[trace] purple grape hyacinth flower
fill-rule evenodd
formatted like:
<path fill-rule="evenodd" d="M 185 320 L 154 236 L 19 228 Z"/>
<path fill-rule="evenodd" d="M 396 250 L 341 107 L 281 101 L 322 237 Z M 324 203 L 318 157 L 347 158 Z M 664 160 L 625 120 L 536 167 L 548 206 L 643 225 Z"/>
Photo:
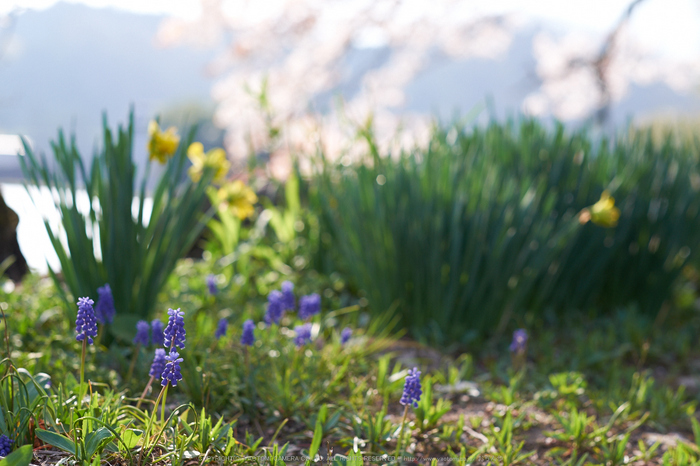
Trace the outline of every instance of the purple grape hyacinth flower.
<path fill-rule="evenodd" d="M 513 338 L 512 342 L 509 347 L 510 351 L 513 353 L 520 354 L 524 353 L 527 344 L 528 336 L 526 329 L 517 329 L 513 334 Z"/>
<path fill-rule="evenodd" d="M 420 381 L 420 373 L 415 366 L 413 369 L 408 371 L 408 375 L 406 376 L 404 388 L 400 403 L 405 406 L 412 405 L 414 408 L 418 406 L 418 402 L 422 394 L 422 389 Z"/>
<path fill-rule="evenodd" d="M 182 378 L 180 364 L 184 359 L 179 357 L 179 353 L 173 350 L 165 358 L 167 362 L 166 363 L 161 376 L 162 378 L 161 385 L 166 386 L 170 382 L 173 387 L 177 386 L 177 382 L 183 379 Z"/>
<path fill-rule="evenodd" d="M 11 453 L 12 449 L 12 444 L 15 442 L 8 437 L 9 436 L 2 434 L 4 435 L 0 435 L 0 456 L 5 457 L 9 455 Z"/>
<path fill-rule="evenodd" d="M 295 327 L 295 332 L 296 336 L 294 338 L 294 342 L 297 347 L 301 347 L 306 344 L 311 342 L 311 331 L 312 327 L 310 323 Z"/>
<path fill-rule="evenodd" d="M 349 339 L 350 339 L 352 334 L 352 329 L 349 327 L 347 327 L 342 330 L 341 335 L 341 345 L 345 345 Z"/>
<path fill-rule="evenodd" d="M 166 354 L 164 348 L 157 348 L 155 351 L 154 357 L 149 373 L 149 375 L 157 379 L 160 379 L 165 368 L 166 362 Z"/>
<path fill-rule="evenodd" d="M 180 311 L 180 307 L 176 310 L 170 309 L 168 311 L 169 318 L 168 323 L 164 331 L 165 340 L 164 343 L 164 347 L 172 349 L 176 347 L 184 350 L 186 333 L 184 326 L 184 311 Z"/>
<path fill-rule="evenodd" d="M 218 292 L 215 275 L 211 274 L 209 274 L 206 279 L 208 290 L 211 295 L 216 295 Z"/>
<path fill-rule="evenodd" d="M 164 330 L 164 324 L 160 320 L 156 319 L 152 321 L 151 326 L 152 336 L 154 346 L 163 346 L 165 341 Z"/>
<path fill-rule="evenodd" d="M 269 325 L 273 324 L 271 323 L 279 324 L 280 321 L 284 313 L 284 309 L 282 300 L 283 296 L 282 292 L 276 290 L 272 290 L 268 296 L 268 301 L 267 310 L 265 316 L 265 322 Z"/>
<path fill-rule="evenodd" d="M 290 310 L 290 311 L 295 309 L 295 305 L 294 286 L 290 281 L 284 281 L 281 286 L 282 293 L 281 302 L 282 307 L 284 311 Z"/>
<path fill-rule="evenodd" d="M 319 313 L 321 309 L 321 298 L 319 294 L 313 292 L 313 294 L 301 297 L 299 307 L 299 319 L 306 320 Z"/>
<path fill-rule="evenodd" d="M 147 321 L 139 320 L 136 325 L 137 332 L 135 337 L 133 341 L 134 344 L 139 344 L 143 346 L 147 346 L 150 341 L 150 336 L 149 334 L 150 330 L 150 326 Z"/>
<path fill-rule="evenodd" d="M 218 323 L 217 328 L 215 334 L 215 338 L 218 340 L 222 337 L 226 335 L 227 331 L 228 323 L 227 319 L 223 318 L 221 318 Z"/>
<path fill-rule="evenodd" d="M 82 297 L 77 301 L 78 309 L 76 324 L 76 329 L 77 333 L 76 340 L 81 342 L 87 339 L 88 344 L 93 344 L 93 338 L 97 338 L 97 324 L 94 309 L 93 307 L 94 301 L 88 297 Z"/>
<path fill-rule="evenodd" d="M 112 323 L 116 312 L 113 295 L 109 284 L 105 284 L 105 285 L 97 289 L 98 295 L 98 300 L 95 309 L 96 320 L 101 324 Z"/>
<path fill-rule="evenodd" d="M 255 325 L 252 320 L 246 320 L 243 325 L 243 330 L 241 340 L 241 344 L 245 346 L 252 346 L 255 341 L 254 333 Z"/>

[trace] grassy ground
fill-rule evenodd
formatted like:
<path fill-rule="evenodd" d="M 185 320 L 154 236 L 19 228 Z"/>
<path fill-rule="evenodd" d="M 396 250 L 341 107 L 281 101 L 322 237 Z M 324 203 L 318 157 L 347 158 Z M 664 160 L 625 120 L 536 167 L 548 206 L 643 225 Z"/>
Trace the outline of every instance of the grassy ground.
<path fill-rule="evenodd" d="M 486 341 L 470 353 L 446 354 L 391 332 L 391 323 L 368 319 L 361 304 L 321 279 L 314 283 L 324 295 L 323 313 L 313 319 L 312 342 L 297 349 L 292 339 L 299 318 L 288 313 L 279 326 L 257 325 L 255 345 L 247 350 L 240 345 L 241 323 L 248 318 L 260 321 L 264 310 L 263 297 L 251 298 L 247 305 L 239 305 L 234 290 L 225 287 L 215 296 L 208 295 L 201 276 L 201 264 L 182 264 L 177 282 L 161 297 L 186 311 L 187 346 L 181 353 L 184 381 L 168 390 L 163 413 L 153 405 L 161 386 L 157 382 L 137 409 L 138 398 L 147 384 L 152 350 L 117 341 L 88 348 L 86 374 L 93 397 L 78 401 L 80 349 L 51 281 L 33 276 L 11 291 L 7 284 L 0 294 L 0 306 L 7 315 L 9 353 L 14 366 L 0 383 L 0 432 L 15 440 L 15 445 L 33 444 L 35 463 L 50 464 L 74 459 L 112 464 L 225 464 L 304 463 L 303 456 L 333 454 L 336 464 L 361 464 L 351 455 L 361 452 L 365 463 L 387 463 L 399 455 L 407 465 L 437 457 L 437 464 L 694 464 L 700 456 L 700 434 L 695 415 L 698 387 L 696 337 L 700 321 L 687 293 L 679 293 L 690 306 L 675 306 L 655 322 L 627 308 L 610 317 L 520 321 L 530 334 L 525 356 L 521 358 L 508 352 L 509 334 Z M 407 368 L 421 369 L 422 396 L 417 408 L 410 408 L 403 423 L 404 407 L 399 403 Z M 219 317 L 229 318 L 229 333 L 218 342 L 212 335 Z M 90 434 L 102 427 L 112 428 L 100 443 L 93 439 L 94 451 L 89 455 Z M 37 438 L 39 427 L 64 435 L 68 446 L 53 438 Z M 352 338 L 342 346 L 339 332 L 348 325 L 353 329 Z M 137 355 L 133 376 L 126 380 L 133 355 Z M 23 389 L 36 385 L 31 395 L 22 398 Z"/>

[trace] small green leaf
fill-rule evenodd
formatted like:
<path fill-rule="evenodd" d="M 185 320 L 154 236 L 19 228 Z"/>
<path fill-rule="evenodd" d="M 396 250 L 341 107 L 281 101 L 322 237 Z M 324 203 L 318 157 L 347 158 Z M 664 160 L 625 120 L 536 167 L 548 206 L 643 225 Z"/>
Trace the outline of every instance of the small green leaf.
<path fill-rule="evenodd" d="M 32 445 L 24 445 L 16 450 L 6 457 L 0 461 L 0 466 L 27 466 L 30 464 L 33 457 L 32 449 Z"/>
<path fill-rule="evenodd" d="M 312 461 L 318 452 L 321 444 L 323 433 L 323 423 L 319 412 L 318 420 L 317 418 L 314 434 L 311 445 L 309 451 L 309 456 Z"/>
<path fill-rule="evenodd" d="M 142 432 L 138 432 L 134 430 L 130 429 L 122 433 L 121 439 L 128 449 L 133 449 L 137 444 L 142 435 Z"/>
<path fill-rule="evenodd" d="M 100 446 L 104 441 L 113 437 L 113 435 L 111 431 L 105 427 L 101 427 L 95 431 L 90 433 L 86 436 L 86 441 L 85 443 L 88 457 L 92 457 L 96 453 Z"/>
<path fill-rule="evenodd" d="M 36 436 L 44 442 L 68 452 L 74 455 L 76 454 L 75 449 L 75 445 L 73 441 L 67 437 L 54 432 L 48 431 L 38 428 L 36 430 Z"/>

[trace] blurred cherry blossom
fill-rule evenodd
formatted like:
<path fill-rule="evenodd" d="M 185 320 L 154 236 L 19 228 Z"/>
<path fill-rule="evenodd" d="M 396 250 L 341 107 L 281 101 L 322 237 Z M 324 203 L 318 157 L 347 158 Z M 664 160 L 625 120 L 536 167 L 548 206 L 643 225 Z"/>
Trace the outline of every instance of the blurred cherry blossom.
<path fill-rule="evenodd" d="M 163 47 L 187 43 L 216 48 L 225 43 L 225 49 L 207 70 L 220 78 L 211 92 L 219 106 L 214 121 L 227 130 L 227 148 L 232 157 L 242 158 L 252 153 L 268 152 L 278 177 L 289 171 L 288 154 L 322 148 L 331 156 L 355 157 L 350 143 L 355 135 L 351 128 L 363 124 L 371 113 L 380 145 L 398 147 L 427 140 L 430 116 L 405 111 L 405 88 L 436 53 L 458 61 L 473 57 L 501 59 L 509 49 L 517 31 L 534 23 L 520 3 L 504 0 L 498 2 L 442 0 L 268 0 L 264 2 L 243 0 L 201 0 L 201 14 L 196 20 L 172 17 L 163 22 L 157 39 Z M 613 25 L 610 32 L 571 30 L 552 32 L 542 29 L 534 36 L 533 51 L 540 85 L 523 99 L 522 110 L 533 115 L 553 115 L 564 120 L 584 118 L 623 98 L 631 86 L 663 82 L 678 91 L 686 92 L 698 82 L 700 66 L 697 56 L 663 56 L 628 30 L 632 9 L 643 2 L 619 2 L 619 11 L 606 8 L 604 23 Z M 376 63 L 348 81 L 346 56 L 355 51 L 375 51 Z M 266 111 L 261 111 L 260 95 L 264 91 Z M 319 104 L 319 96 L 332 103 Z M 269 128 L 280 130 L 271 136 Z"/>

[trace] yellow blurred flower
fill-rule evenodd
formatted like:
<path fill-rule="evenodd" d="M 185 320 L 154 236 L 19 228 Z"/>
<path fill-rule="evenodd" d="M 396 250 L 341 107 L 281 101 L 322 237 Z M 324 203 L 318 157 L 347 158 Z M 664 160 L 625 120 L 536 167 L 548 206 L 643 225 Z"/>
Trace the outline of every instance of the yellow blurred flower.
<path fill-rule="evenodd" d="M 225 151 L 220 148 L 213 149 L 206 153 L 204 151 L 203 146 L 200 142 L 195 142 L 190 145 L 188 149 L 188 157 L 193 164 L 188 171 L 190 178 L 195 182 L 199 181 L 204 170 L 208 167 L 213 167 L 216 171 L 214 178 L 214 182 L 219 183 L 224 180 L 230 168 L 230 163 L 227 159 Z"/>
<path fill-rule="evenodd" d="M 208 191 L 212 204 L 216 205 L 220 211 L 229 211 L 242 220 L 250 216 L 254 213 L 254 205 L 258 200 L 257 196 L 254 191 L 240 180 L 225 184 L 220 189 L 210 188 Z"/>
<path fill-rule="evenodd" d="M 175 152 L 179 144 L 180 138 L 175 127 L 169 127 L 166 131 L 162 131 L 156 121 L 152 120 L 149 124 L 148 129 L 149 138 L 148 147 L 150 161 L 156 159 L 159 163 L 164 164 Z"/>
<path fill-rule="evenodd" d="M 583 209 L 579 215 L 579 221 L 583 224 L 590 221 L 599 226 L 609 228 L 617 226 L 620 214 L 620 210 L 615 205 L 614 198 L 605 190 L 601 195 L 600 200 L 590 207 Z"/>

